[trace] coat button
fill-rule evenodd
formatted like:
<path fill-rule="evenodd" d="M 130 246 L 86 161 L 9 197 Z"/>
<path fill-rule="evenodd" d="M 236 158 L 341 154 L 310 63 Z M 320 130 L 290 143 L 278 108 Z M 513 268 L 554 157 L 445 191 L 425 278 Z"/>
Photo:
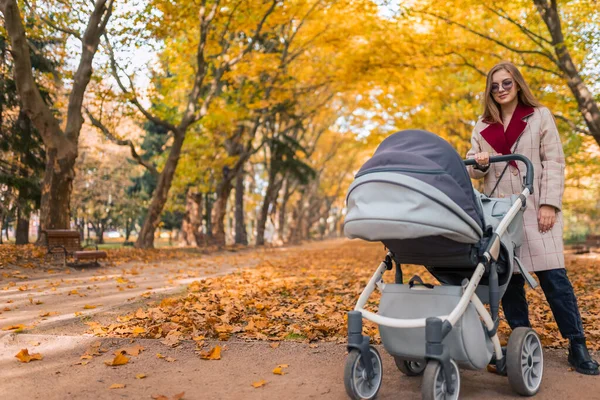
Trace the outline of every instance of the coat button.
<path fill-rule="evenodd" d="M 499 198 L 503 198 L 506 196 L 504 194 L 500 194 L 499 197 Z"/>
<path fill-rule="evenodd" d="M 517 169 L 513 169 L 512 172 L 512 173 L 514 176 L 518 175 L 518 170 Z"/>
<path fill-rule="evenodd" d="M 499 178 L 500 177 L 500 173 L 497 172 L 496 174 L 496 178 Z"/>

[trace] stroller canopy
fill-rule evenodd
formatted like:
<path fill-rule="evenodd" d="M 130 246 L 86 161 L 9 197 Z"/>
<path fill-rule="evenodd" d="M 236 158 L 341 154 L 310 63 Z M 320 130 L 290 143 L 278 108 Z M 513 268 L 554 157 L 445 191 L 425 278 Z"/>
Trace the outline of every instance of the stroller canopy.
<path fill-rule="evenodd" d="M 476 243 L 481 239 L 484 218 L 481 206 L 477 200 L 468 174 L 462 159 L 449 143 L 437 135 L 421 130 L 408 130 L 395 133 L 385 139 L 377 149 L 372 158 L 365 163 L 356 175 L 347 195 L 348 210 L 344 226 L 345 236 L 370 240 L 399 239 L 413 239 L 432 236 L 441 236 L 463 243 Z"/>

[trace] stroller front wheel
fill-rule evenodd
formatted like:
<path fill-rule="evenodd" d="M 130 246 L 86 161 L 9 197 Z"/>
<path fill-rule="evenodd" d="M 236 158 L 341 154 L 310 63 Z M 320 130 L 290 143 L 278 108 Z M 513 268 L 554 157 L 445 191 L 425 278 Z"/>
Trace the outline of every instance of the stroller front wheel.
<path fill-rule="evenodd" d="M 541 342 L 537 334 L 533 329 L 524 327 L 517 327 L 511 334 L 508 341 L 506 365 L 509 383 L 514 391 L 523 396 L 532 396 L 537 393 L 541 385 L 543 374 L 543 350 Z"/>
<path fill-rule="evenodd" d="M 397 367 L 404 375 L 409 376 L 418 376 L 422 375 L 426 367 L 426 363 L 424 360 L 419 362 L 415 361 L 411 361 L 404 359 L 400 357 L 394 356 L 394 359 Z"/>
<path fill-rule="evenodd" d="M 459 369 L 454 360 L 450 360 L 451 367 L 450 378 L 454 384 L 455 392 L 451 395 L 447 393 L 448 377 L 441 373 L 442 368 L 440 362 L 435 360 L 429 360 L 425 369 L 421 387 L 422 397 L 423 400 L 456 400 L 459 398 L 460 384 L 460 374 Z"/>
<path fill-rule="evenodd" d="M 348 355 L 344 371 L 344 382 L 346 391 L 350 398 L 357 400 L 363 399 L 367 400 L 375 398 L 382 384 L 382 360 L 377 350 L 373 347 L 369 347 L 374 376 L 369 380 L 367 373 L 361 360 L 362 356 L 359 350 L 355 349 L 351 350 Z"/>

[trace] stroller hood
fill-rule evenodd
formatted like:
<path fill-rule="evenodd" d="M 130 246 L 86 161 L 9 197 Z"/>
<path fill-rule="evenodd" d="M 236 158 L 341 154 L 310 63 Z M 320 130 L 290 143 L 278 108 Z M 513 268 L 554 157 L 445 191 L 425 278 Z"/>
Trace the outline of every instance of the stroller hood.
<path fill-rule="evenodd" d="M 429 132 L 418 130 L 408 130 L 395 133 L 384 140 L 370 159 L 362 166 L 349 189 L 347 197 L 347 212 L 343 231 L 347 237 L 376 241 L 388 239 L 413 239 L 431 236 L 442 236 L 461 243 L 476 243 L 481 239 L 484 216 L 480 204 L 476 199 L 471 182 L 461 157 L 445 140 Z"/>

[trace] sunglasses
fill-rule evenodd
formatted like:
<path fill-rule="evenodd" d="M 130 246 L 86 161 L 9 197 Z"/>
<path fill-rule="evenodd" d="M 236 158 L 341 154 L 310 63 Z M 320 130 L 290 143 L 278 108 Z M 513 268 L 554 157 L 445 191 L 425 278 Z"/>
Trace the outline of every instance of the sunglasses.
<path fill-rule="evenodd" d="M 511 80 L 506 80 L 501 83 L 502 87 L 505 91 L 510 91 L 513 86 L 513 81 Z M 491 93 L 495 94 L 499 92 L 500 90 L 500 85 L 496 83 L 491 84 Z"/>

